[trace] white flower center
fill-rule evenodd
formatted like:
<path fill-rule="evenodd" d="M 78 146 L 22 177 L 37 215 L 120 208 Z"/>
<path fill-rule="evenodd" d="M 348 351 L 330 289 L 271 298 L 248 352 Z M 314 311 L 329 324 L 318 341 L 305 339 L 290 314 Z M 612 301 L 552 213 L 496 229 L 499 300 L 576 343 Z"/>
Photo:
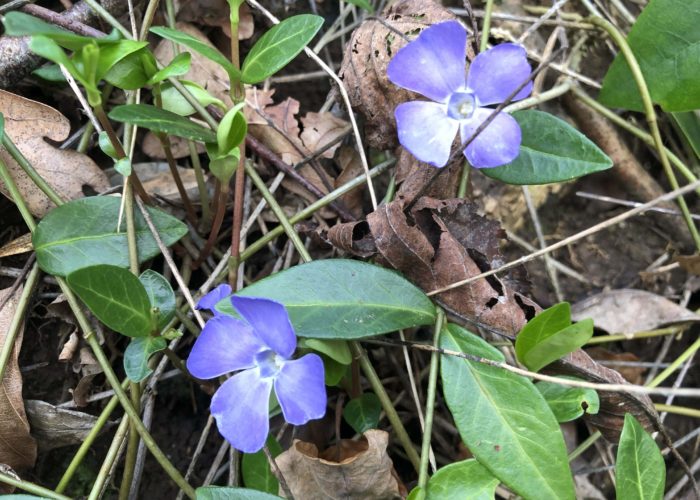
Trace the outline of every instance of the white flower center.
<path fill-rule="evenodd" d="M 285 359 L 280 356 L 272 350 L 265 350 L 256 354 L 255 361 L 260 370 L 261 377 L 266 378 L 275 376 L 279 371 L 284 363 Z"/>
<path fill-rule="evenodd" d="M 447 104 L 447 113 L 449 117 L 458 120 L 466 120 L 471 118 L 477 107 L 476 96 L 470 92 L 455 92 L 450 97 Z"/>

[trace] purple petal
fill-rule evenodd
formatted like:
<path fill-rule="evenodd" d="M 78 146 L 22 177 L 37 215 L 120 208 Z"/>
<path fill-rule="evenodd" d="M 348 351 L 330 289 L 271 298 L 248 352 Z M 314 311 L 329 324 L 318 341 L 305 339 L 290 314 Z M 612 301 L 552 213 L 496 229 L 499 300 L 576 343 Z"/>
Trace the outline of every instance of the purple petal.
<path fill-rule="evenodd" d="M 475 93 L 481 106 L 504 102 L 510 94 L 528 78 L 531 72 L 531 68 L 527 60 L 527 54 L 524 48 L 512 43 L 505 43 L 494 47 L 478 55 L 470 65 L 467 80 L 467 87 Z M 511 101 L 516 101 L 529 96 L 532 90 L 532 82 L 529 82 Z"/>
<path fill-rule="evenodd" d="M 208 320 L 195 343 L 187 360 L 187 368 L 193 376 L 202 379 L 211 379 L 233 371 L 249 368 L 255 366 L 255 355 L 266 347 L 255 334 L 251 326 L 242 321 L 226 315 L 220 315 Z"/>
<path fill-rule="evenodd" d="M 459 122 L 448 117 L 446 113 L 446 105 L 423 101 L 412 101 L 398 105 L 395 112 L 399 142 L 419 160 L 437 167 L 443 167 L 449 159 L 451 147 L 459 126 Z"/>
<path fill-rule="evenodd" d="M 208 309 L 215 315 L 222 314 L 214 308 L 217 303 L 232 294 L 232 288 L 227 284 L 221 284 L 201 298 L 196 305 L 196 309 Z"/>
<path fill-rule="evenodd" d="M 266 298 L 245 297 L 233 295 L 231 299 L 233 306 L 240 314 L 253 328 L 262 341 L 279 355 L 285 358 L 290 358 L 295 350 L 297 341 L 295 332 L 290 322 L 288 314 L 283 304 Z"/>
<path fill-rule="evenodd" d="M 519 154 L 521 141 L 521 128 L 515 119 L 507 113 L 499 112 L 495 118 L 466 148 L 464 153 L 471 165 L 477 168 L 489 168 L 507 164 L 516 158 Z M 470 121 L 461 123 L 461 135 L 462 143 L 466 142 L 483 122 L 492 114 L 493 110 L 485 108 L 478 108 Z"/>
<path fill-rule="evenodd" d="M 282 367 L 274 383 L 276 395 L 281 407 L 285 420 L 294 425 L 301 425 L 311 420 L 320 418 L 325 415 L 327 398 L 324 380 L 324 369 L 322 359 L 317 354 L 308 354 L 299 359 L 286 362 Z"/>
<path fill-rule="evenodd" d="M 387 69 L 387 75 L 390 81 L 399 86 L 419 93 L 433 100 L 441 102 L 445 101 L 452 92 L 465 85 L 466 31 L 457 21 L 446 21 L 431 26 L 422 31 L 418 37 L 398 51 L 389 63 Z"/>
<path fill-rule="evenodd" d="M 224 382 L 212 398 L 211 407 L 211 412 L 216 420 L 219 431 L 234 448 L 247 453 L 253 453 L 259 451 L 265 443 L 269 430 L 269 402 L 272 385 L 272 378 L 261 378 L 257 369 L 252 369 L 241 372 Z"/>

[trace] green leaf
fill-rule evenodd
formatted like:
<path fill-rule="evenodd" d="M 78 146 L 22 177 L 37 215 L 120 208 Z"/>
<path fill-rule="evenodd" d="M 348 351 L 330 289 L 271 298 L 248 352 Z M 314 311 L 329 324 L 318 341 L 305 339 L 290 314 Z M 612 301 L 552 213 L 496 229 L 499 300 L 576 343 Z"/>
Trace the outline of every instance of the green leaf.
<path fill-rule="evenodd" d="M 117 266 L 103 264 L 94 266 L 84 267 L 69 274 L 66 278 L 70 287 L 90 309 L 100 321 L 113 330 L 129 337 L 141 337 L 149 335 L 153 329 L 150 304 L 147 293 L 138 278 L 129 271 Z"/>
<path fill-rule="evenodd" d="M 599 410 L 599 398 L 597 392 L 592 389 L 577 387 L 571 387 L 551 382 L 543 382 L 536 383 L 535 385 L 547 402 L 558 422 L 562 423 L 571 421 L 581 417 L 584 413 L 593 414 L 597 414 Z"/>
<path fill-rule="evenodd" d="M 125 157 L 115 162 L 114 167 L 115 171 L 122 175 L 126 177 L 130 176 L 132 172 L 132 167 L 131 160 L 129 157 Z"/>
<path fill-rule="evenodd" d="M 349 365 L 352 361 L 352 355 L 347 342 L 342 340 L 324 340 L 308 338 L 299 340 L 299 347 L 312 349 L 326 355 L 332 359 L 344 365 Z"/>
<path fill-rule="evenodd" d="M 169 78 L 184 75 L 190 70 L 191 62 L 191 54 L 188 52 L 184 52 L 179 54 L 165 67 L 157 72 L 149 79 L 148 84 L 153 85 L 161 82 Z"/>
<path fill-rule="evenodd" d="M 121 89 L 128 90 L 134 90 L 139 89 L 147 85 L 149 79 L 149 75 L 143 63 L 144 57 L 154 57 L 146 49 L 129 54 L 108 70 L 104 77 L 106 81 Z"/>
<path fill-rule="evenodd" d="M 224 116 L 219 124 L 216 132 L 218 149 L 220 154 L 227 154 L 240 145 L 245 138 L 247 131 L 247 122 L 241 110 L 245 105 L 245 103 L 240 103 L 229 110 Z"/>
<path fill-rule="evenodd" d="M 17 11 L 12 11 L 4 15 L 2 20 L 5 28 L 5 34 L 11 36 L 34 36 L 41 35 L 49 38 L 72 50 L 76 50 L 95 39 L 78 35 L 60 27 L 46 22 L 28 14 Z"/>
<path fill-rule="evenodd" d="M 659 104 L 666 112 L 688 111 L 700 108 L 700 33 L 697 28 L 700 23 L 700 10 L 685 0 L 652 0 L 641 13 L 628 35 L 627 40 L 640 66 L 653 101 Z M 637 86 L 627 63 L 622 53 L 618 53 L 604 79 L 599 99 L 604 105 L 639 111 L 643 111 L 643 105 Z"/>
<path fill-rule="evenodd" d="M 367 337 L 421 325 L 433 324 L 435 320 L 435 307 L 425 293 L 397 273 L 378 266 L 358 261 L 341 259 L 326 259 L 296 266 L 259 281 L 241 290 L 240 295 L 273 299 L 285 305 L 298 336 L 331 339 L 353 339 Z M 230 300 L 223 300 L 217 304 L 217 310 L 235 316 Z"/>
<path fill-rule="evenodd" d="M 167 346 L 167 342 L 165 338 L 159 337 L 146 336 L 132 339 L 125 351 L 123 362 L 126 375 L 132 382 L 139 382 L 143 380 L 151 374 L 153 370 L 148 365 L 149 358 L 155 353 L 164 350 Z"/>
<path fill-rule="evenodd" d="M 569 303 L 563 302 L 553 306 L 537 315 L 526 324 L 516 337 L 515 350 L 518 359 L 531 371 L 538 371 L 545 366 L 584 345 L 593 336 L 593 322 L 590 318 L 571 325 L 570 307 Z"/>
<path fill-rule="evenodd" d="M 264 449 L 252 454 L 244 453 L 241 462 L 241 468 L 244 485 L 248 488 L 259 491 L 275 494 L 279 491 L 279 482 L 272 472 Z M 273 435 L 269 435 L 267 439 L 266 444 L 272 456 L 276 457 L 282 453 L 282 448 Z"/>
<path fill-rule="evenodd" d="M 280 497 L 263 492 L 245 488 L 225 487 L 207 486 L 209 487 L 201 487 L 196 489 L 196 500 L 279 500 Z"/>
<path fill-rule="evenodd" d="M 243 83 L 253 84 L 261 82 L 281 69 L 297 56 L 318 32 L 323 24 L 323 18 L 309 14 L 303 14 L 290 17 L 286 19 L 266 32 L 256 43 L 246 57 L 241 70 Z"/>
<path fill-rule="evenodd" d="M 99 48 L 99 56 L 96 75 L 98 81 L 105 77 L 112 68 L 129 55 L 136 53 L 148 46 L 149 43 L 130 40 L 121 40 L 114 42 L 98 44 Z M 134 89 L 133 84 L 131 89 Z"/>
<path fill-rule="evenodd" d="M 116 121 L 134 124 L 152 131 L 204 142 L 216 142 L 216 134 L 211 130 L 175 113 L 148 104 L 128 104 L 115 107 L 109 114 L 110 118 Z"/>
<path fill-rule="evenodd" d="M 672 113 L 672 117 L 679 127 L 698 158 L 700 158 L 700 111 L 696 111 L 686 112 Z"/>
<path fill-rule="evenodd" d="M 326 355 L 322 353 L 319 354 L 323 362 L 324 368 L 324 381 L 325 385 L 333 387 L 339 384 L 348 371 L 348 365 L 342 364 Z"/>
<path fill-rule="evenodd" d="M 112 143 L 109 138 L 109 136 L 106 131 L 101 131 L 98 135 L 98 144 L 101 150 L 112 159 L 117 160 L 118 156 L 116 151 Z"/>
<path fill-rule="evenodd" d="M 164 27 L 152 27 L 150 31 L 164 38 L 185 46 L 197 52 L 208 59 L 220 65 L 226 70 L 229 75 L 231 80 L 235 81 L 240 79 L 240 71 L 219 51 L 214 47 L 190 35 L 177 31 L 177 30 Z"/>
<path fill-rule="evenodd" d="M 370 3 L 369 0 L 346 0 L 346 2 L 357 6 L 371 13 L 375 11 L 373 7 Z"/>
<path fill-rule="evenodd" d="M 462 439 L 477 460 L 501 481 L 524 498 L 566 500 L 574 498 L 574 488 L 563 437 L 559 426 L 547 404 L 530 380 L 501 369 L 454 356 L 443 355 L 441 361 L 441 377 L 444 395 Z M 454 324 L 449 324 L 441 333 L 440 348 L 462 352 L 502 362 L 503 355 L 480 338 Z"/>
<path fill-rule="evenodd" d="M 666 472 L 664 460 L 654 440 L 631 414 L 627 413 L 625 419 L 617 453 L 616 466 L 616 497 L 621 500 L 655 500 L 663 498 Z"/>
<path fill-rule="evenodd" d="M 490 471 L 474 459 L 470 459 L 450 464 L 441 468 L 430 478 L 427 487 L 427 496 L 429 500 L 435 499 L 446 500 L 493 500 L 496 488 L 500 482 Z"/>
<path fill-rule="evenodd" d="M 519 122 L 522 132 L 522 140 L 519 156 L 510 163 L 499 167 L 479 169 L 485 175 L 509 184 L 524 185 L 544 184 L 567 181 L 589 174 L 605 170 L 613 165 L 612 160 L 591 141 L 577 130 L 562 120 L 548 113 L 532 110 L 513 112 L 513 117 Z"/>
<path fill-rule="evenodd" d="M 57 64 L 47 64 L 33 71 L 32 74 L 41 78 L 49 82 L 57 84 L 64 84 L 68 82 Z"/>
<path fill-rule="evenodd" d="M 367 430 L 377 428 L 382 410 L 381 402 L 375 393 L 363 393 L 360 397 L 352 399 L 346 406 L 343 411 L 343 417 L 348 424 L 359 434 L 363 434 Z"/>
<path fill-rule="evenodd" d="M 160 329 L 166 326 L 175 315 L 176 303 L 176 299 L 175 294 L 169 282 L 160 274 L 152 270 L 146 270 L 138 277 L 145 289 L 152 309 L 157 309 L 157 324 Z"/>
<path fill-rule="evenodd" d="M 120 198 L 105 196 L 86 198 L 69 202 L 50 211 L 39 224 L 32 237 L 33 246 L 37 256 L 37 260 L 42 270 L 52 275 L 63 276 L 83 267 L 99 264 L 110 264 L 128 268 L 128 249 L 126 233 L 124 227 L 119 233 L 116 228 L 120 207 Z M 182 222 L 160 210 L 148 207 L 148 212 L 165 246 L 172 245 L 187 233 L 187 228 Z M 154 257 L 161 252 L 140 212 L 135 212 L 135 228 L 139 261 L 143 262 Z"/>
<path fill-rule="evenodd" d="M 4 116 L 0 111 L 0 141 L 1 143 L 4 137 Z"/>
<path fill-rule="evenodd" d="M 171 84 L 166 82 L 161 87 L 162 108 L 182 116 L 188 116 L 194 114 L 196 111 L 186 99 Z M 211 104 L 215 105 L 221 109 L 226 110 L 224 102 L 209 94 L 204 88 L 193 82 L 182 80 L 181 82 L 200 104 L 205 107 Z"/>

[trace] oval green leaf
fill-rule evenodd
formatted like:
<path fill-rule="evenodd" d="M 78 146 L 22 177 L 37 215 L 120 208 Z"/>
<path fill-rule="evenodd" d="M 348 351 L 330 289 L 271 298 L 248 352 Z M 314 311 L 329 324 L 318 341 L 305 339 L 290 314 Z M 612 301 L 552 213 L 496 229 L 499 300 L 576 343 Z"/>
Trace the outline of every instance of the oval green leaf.
<path fill-rule="evenodd" d="M 323 24 L 323 18 L 315 15 L 307 14 L 302 14 L 285 19 L 265 33 L 256 43 L 248 54 L 242 66 L 241 77 L 244 83 L 253 84 L 261 82 L 281 69 L 297 56 L 318 32 Z"/>
<path fill-rule="evenodd" d="M 160 274 L 152 270 L 146 270 L 138 277 L 144 287 L 148 296 L 152 309 L 156 309 L 155 313 L 157 316 L 156 321 L 159 329 L 161 329 L 166 326 L 175 315 L 176 303 L 176 299 L 175 294 L 169 282 Z"/>
<path fill-rule="evenodd" d="M 252 454 L 244 453 L 241 462 L 241 469 L 244 485 L 248 488 L 255 490 L 273 494 L 277 493 L 279 489 L 279 482 L 272 472 L 270 466 L 269 462 L 265 454 L 264 449 Z M 283 450 L 275 438 L 270 434 L 267 439 L 266 444 L 272 456 L 276 457 L 281 454 Z"/>
<path fill-rule="evenodd" d="M 152 105 L 144 104 L 128 104 L 115 107 L 109 114 L 110 118 L 116 121 L 133 124 L 152 131 L 181 137 L 197 141 L 208 142 L 216 142 L 216 133 L 180 115 Z"/>
<path fill-rule="evenodd" d="M 547 402 L 558 422 L 562 423 L 571 421 L 581 417 L 584 413 L 593 414 L 597 414 L 600 406 L 598 394 L 595 390 L 578 387 L 572 387 L 550 382 L 543 381 L 535 385 Z"/>
<path fill-rule="evenodd" d="M 173 85 L 167 82 L 162 84 L 161 89 L 161 93 L 163 109 L 167 110 L 182 116 L 188 116 L 194 114 L 196 111 L 192 106 Z M 225 109 L 224 102 L 214 97 L 198 84 L 181 79 L 180 83 L 187 88 L 187 89 L 200 104 L 205 107 L 211 104 L 215 105 L 221 109 Z"/>
<path fill-rule="evenodd" d="M 354 339 L 372 336 L 421 325 L 433 324 L 435 320 L 435 307 L 425 293 L 397 273 L 378 266 L 358 261 L 342 259 L 326 259 L 296 266 L 259 281 L 241 290 L 239 295 L 269 298 L 280 302 L 286 306 L 291 321 L 298 336 L 331 339 Z M 228 314 L 235 315 L 231 302 L 225 299 L 217 304 L 217 310 Z"/>
<path fill-rule="evenodd" d="M 188 52 L 183 52 L 174 57 L 172 61 L 165 67 L 154 74 L 148 81 L 148 85 L 153 85 L 161 82 L 169 78 L 184 75 L 190 70 L 191 62 L 191 54 Z"/>
<path fill-rule="evenodd" d="M 125 228 L 118 232 L 116 226 L 119 215 L 120 203 L 119 198 L 108 196 L 86 198 L 69 202 L 50 211 L 38 225 L 32 237 L 33 246 L 36 253 L 38 264 L 44 272 L 58 276 L 64 276 L 80 268 L 100 264 L 110 264 L 128 268 L 128 248 Z M 187 233 L 187 228 L 182 222 L 158 209 L 147 208 L 152 220 L 164 244 L 169 247 Z M 139 261 L 143 262 L 154 257 L 161 252 L 140 212 L 135 212 L 135 228 Z"/>
<path fill-rule="evenodd" d="M 623 500 L 659 500 L 663 498 L 664 494 L 666 470 L 664 460 L 655 442 L 632 415 L 627 412 L 625 419 L 617 453 L 616 466 L 616 498 Z"/>
<path fill-rule="evenodd" d="M 352 355 L 347 342 L 342 340 L 324 340 L 309 338 L 299 340 L 299 347 L 312 349 L 325 355 L 343 365 L 349 365 L 352 361 Z"/>
<path fill-rule="evenodd" d="M 207 486 L 209 487 L 201 487 L 196 489 L 196 500 L 278 500 L 282 497 L 280 497 L 263 492 L 245 488 L 225 487 Z"/>
<path fill-rule="evenodd" d="M 144 336 L 146 337 L 133 338 L 125 350 L 123 362 L 126 375 L 132 382 L 139 382 L 143 380 L 151 374 L 153 370 L 148 366 L 148 362 L 152 354 L 164 350 L 167 346 L 166 338 L 160 337 Z"/>
<path fill-rule="evenodd" d="M 567 500 L 574 498 L 574 487 L 564 442 L 560 427 L 542 396 L 528 379 L 504 370 L 455 356 L 443 355 L 441 361 L 441 377 L 445 398 L 463 440 L 476 459 L 496 477 L 524 498 L 538 499 Z M 503 355 L 480 338 L 456 325 L 448 324 L 441 334 L 440 347 L 503 362 Z"/>
<path fill-rule="evenodd" d="M 612 166 L 612 160 L 591 141 L 577 130 L 562 120 L 548 113 L 532 110 L 526 110 L 513 113 L 513 117 L 519 122 L 522 132 L 522 140 L 519 156 L 511 163 L 499 167 L 479 169 L 487 176 L 509 184 L 524 185 L 544 184 L 567 181 L 589 174 L 607 169 Z"/>
<path fill-rule="evenodd" d="M 70 287 L 88 307 L 102 323 L 117 332 L 130 337 L 141 337 L 149 335 L 153 329 L 153 324 L 149 299 L 145 290 L 139 279 L 126 269 L 116 266 L 103 264 L 79 269 L 69 274 L 66 278 Z"/>
<path fill-rule="evenodd" d="M 500 482 L 491 472 L 476 460 L 471 459 L 451 464 L 441 468 L 430 479 L 427 485 L 427 500 L 461 500 L 465 499 L 474 500 L 493 500 L 496 488 Z"/>
<path fill-rule="evenodd" d="M 359 397 L 351 400 L 346 406 L 343 411 L 343 418 L 359 435 L 370 429 L 377 429 L 382 409 L 381 403 L 378 397 L 373 393 L 365 393 Z"/>

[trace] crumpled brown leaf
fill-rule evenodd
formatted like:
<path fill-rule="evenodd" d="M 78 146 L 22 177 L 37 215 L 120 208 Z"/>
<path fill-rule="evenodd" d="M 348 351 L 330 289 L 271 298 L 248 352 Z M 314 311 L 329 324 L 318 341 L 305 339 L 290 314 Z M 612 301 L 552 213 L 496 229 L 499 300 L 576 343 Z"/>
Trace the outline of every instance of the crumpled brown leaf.
<path fill-rule="evenodd" d="M 0 249 L 0 257 L 5 257 L 13 255 L 16 255 L 32 251 L 33 249 L 31 238 L 31 233 L 27 233 L 11 241 L 4 245 Z"/>
<path fill-rule="evenodd" d="M 652 330 L 665 326 L 678 323 L 700 321 L 700 315 L 694 313 L 663 297 L 647 291 L 632 289 L 608 290 L 572 305 L 572 319 L 577 320 L 589 317 L 593 319 L 596 328 L 602 329 L 611 334 L 625 333 L 630 334 L 635 332 Z"/>
<path fill-rule="evenodd" d="M 351 127 L 348 122 L 335 116 L 329 112 L 316 113 L 314 112 L 308 112 L 301 120 L 304 129 L 300 136 L 300 138 L 308 151 L 313 152 L 321 149 L 334 141 L 349 131 Z M 336 144 L 325 151 L 321 156 L 327 158 L 332 158 L 340 144 Z"/>
<path fill-rule="evenodd" d="M 401 89 L 388 80 L 386 69 L 390 60 L 397 51 L 407 43 L 403 38 L 376 19 L 368 19 L 356 30 L 347 46 L 342 65 L 339 73 L 348 91 L 354 110 L 364 115 L 366 120 L 365 139 L 368 144 L 378 149 L 391 149 L 398 145 L 394 116 L 394 110 L 399 103 L 417 99 L 417 94 Z M 446 8 L 431 0 L 417 2 L 413 0 L 400 0 L 392 4 L 383 14 L 387 24 L 392 28 L 412 39 L 424 28 L 438 22 L 456 18 Z"/>
<path fill-rule="evenodd" d="M 75 151 L 59 149 L 46 142 L 45 138 L 59 142 L 64 140 L 70 135 L 70 122 L 58 111 L 41 103 L 4 91 L 0 89 L 0 111 L 5 117 L 5 132 L 36 170 L 55 191 L 66 200 L 76 199 L 84 197 L 83 187 L 89 187 L 98 193 L 109 188 L 109 182 L 103 171 L 87 156 Z M 0 148 L 0 157 L 7 165 L 32 214 L 38 217 L 42 217 L 55 206 L 23 171 L 4 148 Z M 5 196 L 9 196 L 4 184 L 0 183 L 0 189 Z"/>
<path fill-rule="evenodd" d="M 360 441 L 342 440 L 338 448 L 334 446 L 319 454 L 318 450 L 314 444 L 296 440 L 289 450 L 284 452 L 276 458 L 279 468 L 295 498 L 312 499 L 381 499 L 401 498 L 400 486 L 395 476 L 392 462 L 386 451 L 389 437 L 387 432 L 379 430 L 367 430 Z M 280 488 L 279 494 L 284 496 L 284 491 Z"/>
<path fill-rule="evenodd" d="M 220 27 L 229 38 L 231 37 L 229 14 L 230 9 L 227 0 L 190 0 L 181 3 L 181 7 L 177 14 L 177 20 L 182 21 Z M 239 17 L 239 23 L 238 40 L 244 40 L 249 38 L 253 35 L 254 29 L 254 22 L 252 14 L 247 4 L 243 3 L 240 8 Z"/>
<path fill-rule="evenodd" d="M 139 173 L 139 177 L 146 191 L 152 195 L 160 197 L 177 203 L 181 198 L 167 162 L 147 162 L 145 163 L 137 163 L 133 165 L 134 170 Z M 176 166 L 184 187 L 191 201 L 199 201 L 199 192 L 195 172 L 193 169 Z M 123 181 L 123 177 L 116 173 L 109 179 L 113 185 L 121 185 Z"/>
<path fill-rule="evenodd" d="M 23 329 L 15 340 L 15 344 L 7 365 L 0 389 L 0 464 L 6 464 L 17 470 L 32 468 L 35 464 L 37 451 L 36 443 L 30 434 L 30 429 L 22 397 L 22 378 L 18 363 L 18 357 L 22 343 Z M 9 328 L 18 305 L 19 297 L 22 290 L 21 285 L 0 311 L 0 350 L 4 344 Z M 11 289 L 0 290 L 0 303 L 6 299 Z"/>

